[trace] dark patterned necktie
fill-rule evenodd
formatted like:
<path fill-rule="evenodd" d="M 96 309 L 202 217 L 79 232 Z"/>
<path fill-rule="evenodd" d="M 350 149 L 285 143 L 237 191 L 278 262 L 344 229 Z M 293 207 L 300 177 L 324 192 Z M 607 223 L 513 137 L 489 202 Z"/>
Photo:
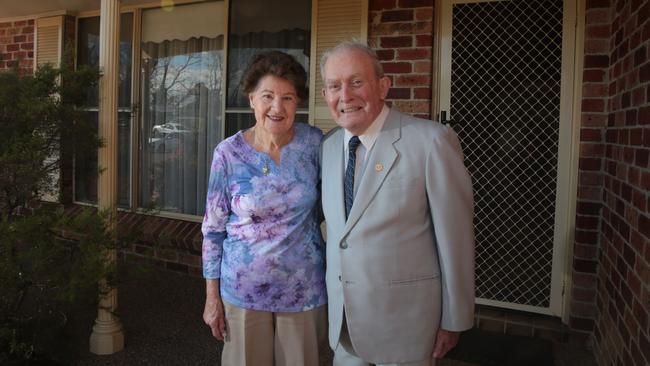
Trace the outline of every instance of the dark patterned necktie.
<path fill-rule="evenodd" d="M 348 147 L 348 161 L 345 174 L 344 186 L 345 204 L 345 208 L 346 220 L 348 217 L 353 203 L 354 195 L 354 182 L 356 159 L 356 150 L 360 143 L 359 137 L 354 136 L 349 140 Z"/>

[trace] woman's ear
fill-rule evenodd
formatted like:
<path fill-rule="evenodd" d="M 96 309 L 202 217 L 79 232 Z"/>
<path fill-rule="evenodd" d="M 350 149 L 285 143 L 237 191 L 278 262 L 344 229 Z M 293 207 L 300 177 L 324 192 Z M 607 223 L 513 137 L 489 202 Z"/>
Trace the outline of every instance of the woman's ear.
<path fill-rule="evenodd" d="M 250 93 L 249 96 L 249 104 L 251 109 L 254 109 L 253 97 L 253 93 Z"/>

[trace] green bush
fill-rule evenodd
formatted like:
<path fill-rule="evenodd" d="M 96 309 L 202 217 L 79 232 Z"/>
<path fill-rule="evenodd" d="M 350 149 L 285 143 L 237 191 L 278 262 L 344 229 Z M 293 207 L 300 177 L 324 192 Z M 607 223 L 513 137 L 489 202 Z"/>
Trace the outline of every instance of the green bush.
<path fill-rule="evenodd" d="M 74 71 L 64 66 L 59 69 L 44 65 L 32 75 L 21 76 L 16 70 L 0 73 L 0 365 L 48 364 L 65 362 L 65 357 L 51 346 L 65 324 L 74 304 L 95 302 L 98 294 L 98 281 L 103 278 L 113 282 L 115 269 L 105 261 L 108 250 L 115 248 L 117 241 L 112 230 L 108 227 L 106 215 L 92 210 L 71 216 L 66 215 L 62 205 L 39 202 L 42 194 L 56 194 L 62 157 L 70 158 L 71 154 L 62 153 L 62 147 L 74 146 L 74 153 L 85 155 L 101 146 L 96 127 L 84 111 L 88 91 L 95 87 L 99 78 L 99 71 L 87 68 Z"/>

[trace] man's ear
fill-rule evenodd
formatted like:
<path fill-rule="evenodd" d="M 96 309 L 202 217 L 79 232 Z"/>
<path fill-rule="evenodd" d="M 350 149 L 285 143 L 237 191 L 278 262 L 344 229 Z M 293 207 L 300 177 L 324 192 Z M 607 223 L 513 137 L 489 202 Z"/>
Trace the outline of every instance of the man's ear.
<path fill-rule="evenodd" d="M 386 99 L 388 92 L 391 86 L 391 80 L 388 76 L 384 76 L 379 79 L 379 84 L 382 98 L 380 99 L 384 100 Z"/>
<path fill-rule="evenodd" d="M 253 97 L 253 93 L 250 93 L 249 96 L 249 104 L 251 109 L 254 109 Z"/>
<path fill-rule="evenodd" d="M 326 91 L 324 87 L 321 91 L 323 98 L 326 98 Z"/>

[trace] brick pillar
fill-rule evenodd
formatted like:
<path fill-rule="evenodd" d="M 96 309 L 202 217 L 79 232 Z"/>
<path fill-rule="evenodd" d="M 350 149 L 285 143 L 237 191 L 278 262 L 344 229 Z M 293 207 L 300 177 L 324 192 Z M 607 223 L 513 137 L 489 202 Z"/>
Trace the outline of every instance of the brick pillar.
<path fill-rule="evenodd" d="M 605 151 L 605 129 L 608 119 L 607 113 L 610 22 L 610 13 L 608 3 L 588 2 L 586 11 L 583 80 L 582 94 L 583 98 L 580 137 L 579 173 L 575 236 L 573 264 L 572 269 L 573 287 L 571 290 L 570 325 L 576 331 L 592 332 L 596 313 L 596 293 L 598 258 L 598 248 L 600 228 L 600 216 L 602 205 L 602 189 L 603 179 L 602 170 Z"/>
<path fill-rule="evenodd" d="M 433 0 L 369 0 L 369 44 L 376 50 L 385 72 L 391 78 L 392 87 L 388 95 L 388 103 L 403 112 L 429 119 L 431 111 L 432 54 Z"/>

